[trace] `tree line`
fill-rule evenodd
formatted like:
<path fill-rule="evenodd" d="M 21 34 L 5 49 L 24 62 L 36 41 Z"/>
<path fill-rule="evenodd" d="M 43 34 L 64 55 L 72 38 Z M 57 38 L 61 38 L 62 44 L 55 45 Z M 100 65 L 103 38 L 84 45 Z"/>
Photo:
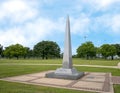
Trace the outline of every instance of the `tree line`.
<path fill-rule="evenodd" d="M 86 42 L 80 45 L 77 49 L 77 57 L 86 58 L 87 59 L 98 58 L 102 58 L 106 59 L 109 58 L 113 60 L 115 55 L 118 55 L 116 56 L 120 57 L 120 44 L 104 44 L 99 47 L 95 47 L 93 43 L 89 41 L 87 42 Z"/>
<path fill-rule="evenodd" d="M 31 49 L 28 47 L 24 47 L 23 45 L 19 44 L 11 45 L 7 47 L 6 46 L 4 50 L 2 45 L 0 45 L 0 56 L 4 58 L 10 58 L 8 59 L 14 58 L 18 58 L 16 59 L 23 58 L 40 58 L 44 59 L 53 58 L 59 58 L 60 56 L 60 49 L 57 43 L 52 41 L 42 41 L 40 42 L 33 46 L 35 47 L 32 49 Z"/>
<path fill-rule="evenodd" d="M 7 47 L 6 46 L 4 50 L 3 47 L 0 43 L 0 57 L 7 58 L 15 58 L 19 59 L 20 58 L 39 58 L 43 59 L 54 58 L 59 58 L 61 57 L 63 53 L 60 53 L 60 49 L 59 45 L 55 42 L 51 41 L 42 41 L 40 42 L 39 42 L 35 45 L 34 45 L 33 49 L 31 49 L 28 47 L 24 47 L 23 45 L 19 44 L 11 45 Z M 120 44 L 104 44 L 99 47 L 95 47 L 93 43 L 91 41 L 87 41 L 87 42 L 81 44 L 76 50 L 77 54 L 75 55 L 74 56 L 74 57 L 81 58 L 91 59 L 96 58 L 102 58 L 106 59 L 109 58 L 113 60 L 115 55 L 118 55 L 116 56 L 120 57 Z"/>

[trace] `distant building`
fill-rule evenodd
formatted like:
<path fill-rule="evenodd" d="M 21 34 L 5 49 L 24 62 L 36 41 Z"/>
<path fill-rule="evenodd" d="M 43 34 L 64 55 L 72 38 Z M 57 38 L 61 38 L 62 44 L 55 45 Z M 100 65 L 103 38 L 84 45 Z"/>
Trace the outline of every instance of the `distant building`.
<path fill-rule="evenodd" d="M 96 54 L 96 57 L 99 58 L 103 58 L 102 54 Z"/>
<path fill-rule="evenodd" d="M 114 58 L 112 59 L 120 59 L 120 57 L 118 55 L 116 55 L 112 57 Z M 111 56 L 110 56 L 108 57 L 107 58 L 107 59 L 111 59 Z"/>

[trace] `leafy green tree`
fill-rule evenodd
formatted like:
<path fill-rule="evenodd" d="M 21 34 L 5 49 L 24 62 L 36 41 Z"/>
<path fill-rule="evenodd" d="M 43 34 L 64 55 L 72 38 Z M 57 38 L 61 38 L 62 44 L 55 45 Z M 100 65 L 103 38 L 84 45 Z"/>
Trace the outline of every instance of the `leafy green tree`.
<path fill-rule="evenodd" d="M 46 59 L 51 58 L 60 57 L 60 49 L 57 43 L 52 41 L 44 41 L 40 42 L 35 45 L 33 51 L 34 49 L 34 52 L 35 56 L 40 57 L 42 57 L 42 59 Z"/>
<path fill-rule="evenodd" d="M 80 57 L 86 57 L 86 59 L 88 59 L 94 57 L 96 54 L 96 48 L 95 48 L 93 43 L 89 41 L 82 44 L 82 45 L 78 47 L 77 52 L 77 56 Z"/>
<path fill-rule="evenodd" d="M 27 51 L 26 52 L 26 48 L 19 44 L 15 44 L 17 45 L 11 45 L 5 48 L 4 53 L 3 51 L 4 55 L 5 56 L 10 58 L 15 57 L 18 59 L 20 58 L 18 57 L 24 57 Z"/>
<path fill-rule="evenodd" d="M 24 58 L 28 57 L 26 58 L 34 57 L 33 49 L 32 51 L 29 47 L 25 47 L 26 51 L 26 55 L 25 53 Z"/>
<path fill-rule="evenodd" d="M 96 57 L 98 58 L 102 58 L 100 47 L 96 47 Z"/>
<path fill-rule="evenodd" d="M 0 43 L 0 57 L 2 57 L 3 53 L 3 47 Z"/>
<path fill-rule="evenodd" d="M 104 56 L 105 59 L 110 56 L 111 56 L 112 61 L 113 60 L 113 56 L 116 54 L 116 50 L 115 46 L 107 44 L 103 44 L 100 48 L 100 49 L 102 56 Z"/>
<path fill-rule="evenodd" d="M 96 53 L 99 54 L 101 53 L 100 48 L 101 47 L 96 47 Z"/>
<path fill-rule="evenodd" d="M 116 53 L 120 58 L 120 44 L 114 44 L 112 45 L 116 47 Z"/>

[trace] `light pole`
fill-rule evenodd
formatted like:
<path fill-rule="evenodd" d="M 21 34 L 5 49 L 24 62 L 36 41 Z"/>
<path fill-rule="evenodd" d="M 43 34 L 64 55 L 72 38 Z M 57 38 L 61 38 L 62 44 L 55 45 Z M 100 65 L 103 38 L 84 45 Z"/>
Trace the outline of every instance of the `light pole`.
<path fill-rule="evenodd" d="M 87 36 L 84 36 L 85 42 L 87 41 Z"/>

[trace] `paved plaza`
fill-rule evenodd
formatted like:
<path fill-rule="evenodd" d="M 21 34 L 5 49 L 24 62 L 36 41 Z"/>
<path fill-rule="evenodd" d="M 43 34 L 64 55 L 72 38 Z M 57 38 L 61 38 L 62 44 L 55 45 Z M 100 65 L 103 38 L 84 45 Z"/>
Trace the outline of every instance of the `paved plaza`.
<path fill-rule="evenodd" d="M 46 73 L 53 72 L 52 70 L 50 71 L 41 72 L 39 73 L 29 74 L 18 76 L 3 78 L 2 80 L 13 82 L 25 83 L 26 84 L 40 85 L 45 86 L 56 87 L 60 88 L 73 89 L 77 90 L 90 91 L 102 93 L 114 93 L 113 90 L 113 83 L 112 81 L 114 80 L 110 80 L 113 78 L 111 78 L 111 74 L 109 73 L 95 73 L 85 72 L 85 75 L 81 78 L 77 80 L 71 80 L 63 79 L 47 78 L 45 76 Z"/>

